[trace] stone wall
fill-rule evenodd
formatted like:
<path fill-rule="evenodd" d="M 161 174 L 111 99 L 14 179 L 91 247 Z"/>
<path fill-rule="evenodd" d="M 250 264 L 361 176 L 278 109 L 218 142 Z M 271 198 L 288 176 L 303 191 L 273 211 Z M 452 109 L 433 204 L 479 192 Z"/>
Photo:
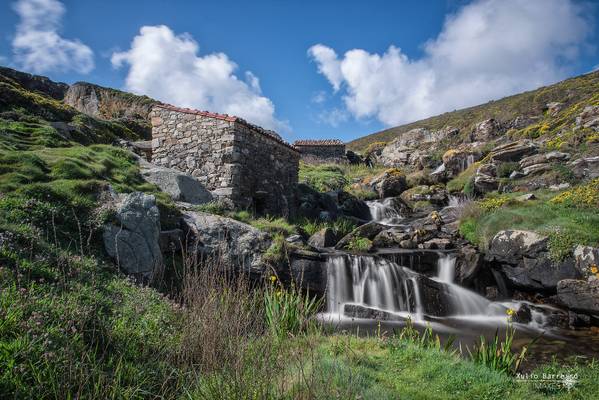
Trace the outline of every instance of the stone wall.
<path fill-rule="evenodd" d="M 299 144 L 302 142 L 297 142 L 293 145 L 300 151 L 302 161 L 309 163 L 343 162 L 347 162 L 345 154 L 345 145 L 341 143 L 337 144 Z"/>
<path fill-rule="evenodd" d="M 298 178 L 299 152 L 274 134 L 236 117 L 159 105 L 154 107 L 151 113 L 152 129 L 152 159 L 154 164 L 178 169 L 197 178 L 217 197 L 227 201 L 236 208 L 253 210 L 260 214 L 286 215 L 293 214 L 295 201 L 294 196 Z"/>

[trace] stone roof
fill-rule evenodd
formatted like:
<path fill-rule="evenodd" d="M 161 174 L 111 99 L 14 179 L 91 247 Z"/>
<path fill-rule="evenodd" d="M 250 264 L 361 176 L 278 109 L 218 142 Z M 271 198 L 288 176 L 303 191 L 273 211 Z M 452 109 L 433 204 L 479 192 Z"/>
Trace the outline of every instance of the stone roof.
<path fill-rule="evenodd" d="M 241 118 L 236 116 L 231 116 L 227 114 L 222 114 L 186 108 L 177 107 L 169 104 L 162 103 L 154 105 L 157 107 L 173 111 L 189 114 L 198 115 L 230 122 L 236 122 L 251 128 L 257 132 L 292 150 L 297 152 L 298 150 L 290 144 L 282 139 L 276 132 L 262 128 L 262 127 L 252 124 Z"/>
<path fill-rule="evenodd" d="M 344 145 L 344 144 L 341 140 L 335 139 L 325 139 L 323 140 L 298 140 L 293 143 L 294 146 L 333 146 Z"/>

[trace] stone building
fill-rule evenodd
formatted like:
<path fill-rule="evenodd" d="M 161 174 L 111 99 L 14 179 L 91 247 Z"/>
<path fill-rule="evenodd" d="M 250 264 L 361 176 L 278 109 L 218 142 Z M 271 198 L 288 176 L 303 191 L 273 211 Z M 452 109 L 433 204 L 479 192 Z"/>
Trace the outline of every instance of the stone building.
<path fill-rule="evenodd" d="M 151 112 L 152 134 L 152 162 L 158 165 L 178 169 L 199 179 L 214 196 L 227 202 L 236 209 L 248 209 L 260 214 L 289 215 L 294 213 L 295 197 L 295 189 L 298 181 L 299 151 L 284 141 L 274 132 L 265 130 L 238 117 L 180 108 L 168 105 L 160 104 L 154 106 Z"/>
<path fill-rule="evenodd" d="M 348 162 L 345 153 L 345 144 L 339 140 L 333 139 L 328 139 L 326 140 L 301 140 L 295 141 L 293 145 L 301 154 L 302 161 L 309 163 L 337 163 Z"/>

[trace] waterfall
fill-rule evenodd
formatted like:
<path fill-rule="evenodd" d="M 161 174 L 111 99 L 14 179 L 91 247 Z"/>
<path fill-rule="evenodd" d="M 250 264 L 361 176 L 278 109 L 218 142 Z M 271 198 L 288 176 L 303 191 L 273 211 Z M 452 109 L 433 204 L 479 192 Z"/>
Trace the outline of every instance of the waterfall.
<path fill-rule="evenodd" d="M 454 279 L 455 271 L 455 258 L 452 256 L 445 256 L 439 258 L 438 263 L 437 277 L 439 281 L 446 283 L 452 283 Z"/>
<path fill-rule="evenodd" d="M 445 254 L 440 256 L 437 262 L 437 273 L 436 280 L 445 284 L 453 307 L 454 314 L 459 316 L 472 315 L 485 315 L 489 313 L 489 306 L 491 302 L 485 298 L 477 294 L 454 283 L 456 257 L 451 254 Z"/>
<path fill-rule="evenodd" d="M 367 201 L 366 203 L 369 209 L 372 220 L 385 225 L 395 225 L 399 223 L 403 218 L 397 209 L 394 203 L 394 198 L 385 198 L 387 199 L 379 200 Z"/>
<path fill-rule="evenodd" d="M 321 315 L 325 320 L 352 321 L 357 319 L 362 321 L 382 319 L 391 321 L 409 318 L 418 323 L 433 319 L 437 322 L 442 320 L 453 321 L 448 327 L 456 323 L 505 324 L 508 320 L 506 314 L 508 307 L 518 311 L 524 303 L 515 301 L 493 302 L 455 283 L 456 258 L 454 254 L 438 253 L 437 268 L 436 275 L 430 278 L 401 264 L 409 259 L 416 262 L 416 257 L 398 258 L 394 261 L 374 255 L 361 255 L 337 254 L 328 256 L 327 267 L 327 313 Z M 528 327 L 536 329 L 544 328 L 548 321 L 546 316 L 552 312 L 549 307 L 540 305 L 528 305 L 531 309 L 532 319 Z"/>
<path fill-rule="evenodd" d="M 345 304 L 352 304 L 381 310 L 393 313 L 402 312 L 414 313 L 417 317 L 423 314 L 422 301 L 415 272 L 382 258 L 370 256 L 339 255 L 330 257 L 328 264 L 327 277 L 327 303 L 328 313 L 342 315 Z"/>

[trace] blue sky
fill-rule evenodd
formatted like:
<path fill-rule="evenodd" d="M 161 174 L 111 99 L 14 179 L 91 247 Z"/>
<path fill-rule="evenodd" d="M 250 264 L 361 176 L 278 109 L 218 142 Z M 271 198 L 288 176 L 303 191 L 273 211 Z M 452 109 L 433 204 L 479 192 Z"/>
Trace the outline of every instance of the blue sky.
<path fill-rule="evenodd" d="M 598 3 L 571 0 L 379 1 L 221 1 L 217 2 L 162 0 L 128 1 L 14 0 L 0 3 L 0 64 L 40 74 L 69 83 L 81 80 L 149 95 L 172 104 L 235 114 L 275 130 L 291 141 L 301 138 L 339 138 L 346 141 L 388 127 L 511 94 L 593 70 L 598 64 Z"/>

